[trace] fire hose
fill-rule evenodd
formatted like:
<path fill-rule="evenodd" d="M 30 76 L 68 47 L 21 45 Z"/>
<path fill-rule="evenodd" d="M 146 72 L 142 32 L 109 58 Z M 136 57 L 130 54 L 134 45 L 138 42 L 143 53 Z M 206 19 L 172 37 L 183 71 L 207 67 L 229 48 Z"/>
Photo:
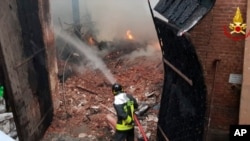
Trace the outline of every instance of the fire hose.
<path fill-rule="evenodd" d="M 144 139 L 144 141 L 148 141 L 147 137 L 144 131 L 142 126 L 139 121 L 136 114 L 135 113 L 133 117 L 134 119 L 134 120 L 136 123 L 139 129 L 139 130 L 141 133 Z"/>

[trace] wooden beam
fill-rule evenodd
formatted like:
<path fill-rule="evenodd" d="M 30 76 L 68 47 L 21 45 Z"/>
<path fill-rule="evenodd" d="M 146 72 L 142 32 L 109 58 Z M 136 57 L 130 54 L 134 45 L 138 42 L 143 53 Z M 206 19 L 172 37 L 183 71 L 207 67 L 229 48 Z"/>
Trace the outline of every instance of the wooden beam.
<path fill-rule="evenodd" d="M 116 112 L 115 112 L 106 106 L 102 104 L 99 105 L 103 107 L 106 109 L 115 115 L 116 115 Z"/>
<path fill-rule="evenodd" d="M 87 89 L 81 86 L 76 86 L 76 88 L 77 88 L 84 91 L 88 92 L 88 93 L 97 95 L 97 93 Z"/>

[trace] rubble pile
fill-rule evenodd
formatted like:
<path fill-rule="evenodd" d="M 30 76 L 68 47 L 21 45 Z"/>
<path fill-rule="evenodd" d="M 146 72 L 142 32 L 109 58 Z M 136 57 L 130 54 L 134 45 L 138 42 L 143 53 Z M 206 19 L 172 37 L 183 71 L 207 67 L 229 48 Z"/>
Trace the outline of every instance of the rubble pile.
<path fill-rule="evenodd" d="M 1 131 L 0 139 L 4 137 L 4 135 L 11 137 L 10 139 L 12 139 L 18 141 L 18 139 L 16 127 L 14 120 L 13 113 L 6 110 L 6 105 L 5 100 L 1 95 L 0 97 L 0 133 Z"/>
<path fill-rule="evenodd" d="M 61 139 L 66 136 L 71 136 L 71 139 L 63 139 L 66 140 L 85 140 L 95 141 L 93 140 L 103 141 L 112 140 L 113 130 L 107 123 L 105 118 L 107 114 L 115 115 L 115 111 L 113 107 L 113 96 L 111 89 L 112 84 L 109 81 L 99 69 L 93 68 L 84 60 L 84 66 L 76 66 L 83 63 L 76 63 L 64 56 L 64 60 L 58 58 L 59 82 L 59 92 L 60 108 L 56 109 L 53 121 L 44 137 L 44 141 L 51 140 L 52 134 L 57 134 Z M 144 130 L 150 141 L 156 140 L 156 133 L 158 117 L 158 112 L 160 105 L 160 100 L 163 82 L 163 76 L 164 72 L 162 63 L 161 52 L 159 48 L 155 49 L 153 54 L 149 55 L 132 56 L 135 52 L 139 52 L 142 50 L 147 50 L 148 46 L 147 44 L 139 44 L 135 42 L 120 41 L 115 43 L 107 43 L 98 44 L 96 47 L 106 54 L 100 56 L 110 70 L 117 82 L 121 84 L 126 92 L 132 94 L 137 100 L 139 105 L 143 107 L 147 106 L 147 109 L 139 113 L 138 117 Z M 136 127 L 136 137 L 141 137 L 137 125 Z M 77 61 L 77 57 L 73 59 Z"/>
<path fill-rule="evenodd" d="M 16 139 L 17 138 L 17 134 L 16 127 L 13 116 L 14 115 L 10 112 L 4 112 L 6 113 L 1 113 L 0 116 L 0 131 L 4 132 L 6 134 L 11 137 Z"/>
<path fill-rule="evenodd" d="M 60 90 L 58 99 L 60 99 L 61 104 L 59 109 L 55 113 L 53 122 L 46 134 L 57 133 L 70 133 L 71 136 L 78 138 L 88 137 L 94 140 L 111 140 L 112 135 L 114 132 L 108 125 L 105 119 L 107 114 L 113 114 L 114 110 L 113 105 L 113 95 L 111 92 L 111 85 L 101 72 L 100 70 L 91 68 L 83 68 L 82 70 L 75 73 L 66 79 L 65 82 L 59 83 Z M 117 54 L 117 49 L 116 52 L 111 52 L 103 57 L 107 66 L 118 82 L 123 85 L 125 91 L 132 94 L 138 101 L 139 105 L 147 105 L 148 109 L 144 113 L 140 113 L 139 118 L 142 125 L 149 139 L 152 141 L 156 138 L 157 120 L 158 120 L 157 116 L 160 102 L 160 98 L 163 82 L 163 70 L 161 57 L 153 56 L 141 56 L 133 59 L 117 57 L 117 55 L 121 56 L 121 53 Z M 71 132 L 76 128 L 77 128 L 81 126 L 87 126 L 87 128 L 81 131 Z M 137 135 L 140 136 L 140 134 L 137 127 L 136 128 Z M 59 69 L 63 69 L 60 65 L 59 65 Z M 160 49 L 157 55 L 160 55 Z"/>

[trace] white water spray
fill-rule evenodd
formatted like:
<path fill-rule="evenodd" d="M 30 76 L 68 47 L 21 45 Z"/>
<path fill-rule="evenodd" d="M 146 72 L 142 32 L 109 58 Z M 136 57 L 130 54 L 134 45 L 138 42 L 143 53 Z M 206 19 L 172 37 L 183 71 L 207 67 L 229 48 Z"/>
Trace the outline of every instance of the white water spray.
<path fill-rule="evenodd" d="M 114 84 L 116 81 L 114 77 L 111 73 L 109 69 L 108 69 L 106 65 L 101 58 L 98 57 L 94 51 L 94 50 L 90 49 L 92 48 L 90 47 L 79 39 L 78 38 L 74 38 L 64 31 L 63 31 L 59 29 L 55 28 L 54 31 L 56 35 L 57 36 L 61 38 L 67 42 L 72 45 L 82 53 L 86 56 L 85 57 L 95 65 L 95 67 L 99 69 L 109 81 L 112 84 Z"/>

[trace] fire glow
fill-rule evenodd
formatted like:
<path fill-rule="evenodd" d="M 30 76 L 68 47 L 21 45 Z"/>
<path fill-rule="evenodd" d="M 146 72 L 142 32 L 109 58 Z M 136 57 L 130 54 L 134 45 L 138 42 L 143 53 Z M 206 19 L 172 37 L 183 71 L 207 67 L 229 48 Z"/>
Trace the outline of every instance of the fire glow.
<path fill-rule="evenodd" d="M 94 45 L 94 41 L 92 37 L 89 37 L 88 42 L 89 45 L 92 46 Z"/>
<path fill-rule="evenodd" d="M 127 39 L 131 40 L 135 39 L 134 38 L 130 30 L 127 30 L 126 35 Z"/>

